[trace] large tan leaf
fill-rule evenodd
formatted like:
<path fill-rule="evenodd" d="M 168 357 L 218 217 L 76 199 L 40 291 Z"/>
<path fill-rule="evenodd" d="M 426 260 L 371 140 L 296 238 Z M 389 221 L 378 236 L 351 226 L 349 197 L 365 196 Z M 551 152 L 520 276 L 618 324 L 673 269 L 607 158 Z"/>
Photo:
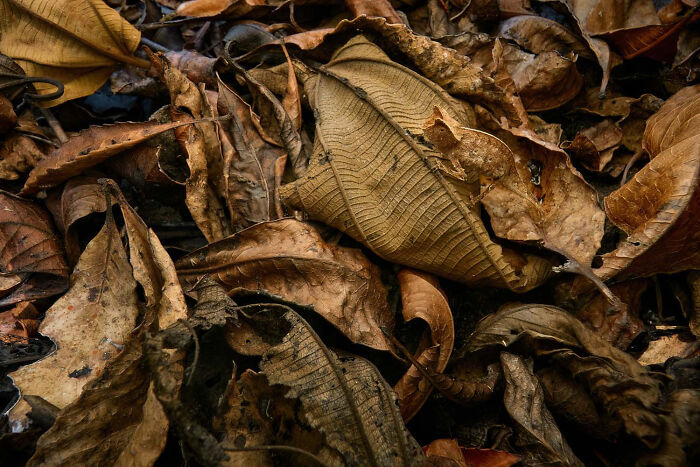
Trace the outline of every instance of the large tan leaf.
<path fill-rule="evenodd" d="M 416 357 L 421 363 L 429 364 L 434 371 L 441 373 L 445 370 L 454 345 L 454 322 L 447 298 L 441 289 L 436 278 L 428 274 L 403 268 L 398 274 L 402 299 L 402 313 L 405 321 L 416 319 L 421 319 L 429 325 L 429 345 L 438 347 L 437 355 L 433 358 L 427 358 L 432 352 L 433 347 L 422 349 Z M 432 385 L 421 373 L 416 367 L 412 366 L 394 387 L 399 399 L 399 405 L 404 422 L 410 420 L 425 402 L 432 392 Z"/>
<path fill-rule="evenodd" d="M 86 384 L 100 376 L 108 362 L 113 359 L 121 352 L 130 332 L 134 328 L 139 311 L 137 303 L 136 282 L 131 275 L 131 267 L 112 216 L 108 216 L 108 220 L 100 232 L 88 245 L 81 257 L 71 277 L 72 287 L 47 311 L 39 331 L 56 342 L 57 351 L 40 361 L 11 373 L 12 378 L 22 395 L 38 395 L 59 408 L 64 408 L 78 398 Z M 22 404 L 17 404 L 9 416 L 14 419 L 22 409 Z"/>
<path fill-rule="evenodd" d="M 7 305 L 21 301 L 50 296 L 65 291 L 68 285 L 69 270 L 65 260 L 63 249 L 51 223 L 50 217 L 43 208 L 36 204 L 0 190 L 0 305 Z"/>
<path fill-rule="evenodd" d="M 700 134 L 697 123 L 697 109 L 700 102 L 700 85 L 683 90 L 668 100 L 649 121 L 649 125 L 644 137 L 644 147 L 648 150 L 652 160 L 628 182 L 605 199 L 606 211 L 610 220 L 627 233 L 628 237 L 619 243 L 615 250 L 602 256 L 604 264 L 594 272 L 604 280 L 617 276 L 621 278 L 644 277 L 659 273 L 671 273 L 700 267 L 700 229 L 698 225 L 700 210 L 700 195 L 697 188 L 700 171 Z"/>
<path fill-rule="evenodd" d="M 203 275 L 208 274 L 230 290 L 239 287 L 264 290 L 303 305 L 313 305 L 315 310 L 355 342 L 386 351 L 389 346 L 380 327 L 393 328 L 393 315 L 386 300 L 386 291 L 380 280 L 380 270 L 367 259 L 360 250 L 327 244 L 311 226 L 292 219 L 284 219 L 256 225 L 218 242 L 213 243 L 182 258 L 176 264 L 179 277 L 185 289 L 189 291 Z"/>
<path fill-rule="evenodd" d="M 422 452 L 402 422 L 393 392 L 374 365 L 360 357 L 344 354 L 339 356 L 328 350 L 313 329 L 297 314 L 290 310 L 278 318 L 289 326 L 284 336 L 263 355 L 260 366 L 271 384 L 278 384 L 289 388 L 286 397 L 299 399 L 306 412 L 308 423 L 325 435 L 327 444 L 341 452 L 347 465 L 419 465 L 422 460 Z"/>
<path fill-rule="evenodd" d="M 132 56 L 140 41 L 140 32 L 101 0 L 1 0 L 0 5 L 0 52 L 12 57 L 24 70 L 28 76 L 42 76 L 58 80 L 64 84 L 65 91 L 62 97 L 49 101 L 46 105 L 53 106 L 69 100 L 91 94 L 105 82 L 111 73 L 122 63 L 148 67 L 148 61 Z M 35 85 L 40 94 L 48 94 L 56 89 L 52 86 L 39 83 Z"/>
<path fill-rule="evenodd" d="M 422 126 L 434 108 L 439 107 L 465 126 L 474 126 L 461 104 L 431 82 L 388 59 L 379 48 L 358 36 L 340 49 L 318 78 L 313 88 L 313 104 L 317 114 L 314 158 L 304 176 L 295 182 L 282 187 L 281 194 L 285 203 L 345 232 L 385 259 L 469 284 L 485 284 L 522 290 L 534 287 L 543 277 L 531 263 L 518 270 L 506 260 L 500 246 L 492 242 L 480 219 L 478 205 L 470 204 L 470 196 L 478 194 L 478 187 L 443 173 L 438 163 L 443 156 L 421 141 Z"/>

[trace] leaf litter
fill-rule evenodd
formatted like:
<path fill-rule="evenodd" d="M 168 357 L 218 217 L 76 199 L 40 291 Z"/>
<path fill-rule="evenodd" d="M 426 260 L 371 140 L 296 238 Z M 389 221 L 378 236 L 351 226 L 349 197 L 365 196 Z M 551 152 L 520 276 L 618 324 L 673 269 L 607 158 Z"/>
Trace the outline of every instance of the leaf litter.
<path fill-rule="evenodd" d="M 692 0 L 614 2 L 605 0 L 330 0 L 150 0 L 0 0 L 0 377 L 0 462 L 4 465 L 461 465 L 695 465 L 698 461 L 700 390 L 698 383 L 699 153 L 698 5 Z"/>

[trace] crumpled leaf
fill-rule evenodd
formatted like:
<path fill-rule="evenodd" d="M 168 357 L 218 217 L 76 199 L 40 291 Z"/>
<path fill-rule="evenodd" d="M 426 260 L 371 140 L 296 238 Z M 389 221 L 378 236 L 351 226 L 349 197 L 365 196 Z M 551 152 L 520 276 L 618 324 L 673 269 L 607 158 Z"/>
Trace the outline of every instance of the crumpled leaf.
<path fill-rule="evenodd" d="M 558 419 L 562 419 L 576 426 L 585 433 L 597 439 L 606 440 L 614 440 L 616 435 L 620 430 L 620 421 L 612 419 L 599 409 L 583 384 L 579 383 L 565 370 L 557 366 L 548 366 L 537 370 L 536 375 L 542 388 L 547 406 Z"/>
<path fill-rule="evenodd" d="M 14 59 L 30 77 L 44 76 L 62 82 L 66 88 L 63 96 L 42 104 L 49 106 L 54 106 L 66 101 L 91 94 L 100 87 L 119 64 L 129 64 L 148 68 L 149 62 L 132 56 L 140 41 L 140 32 L 101 0 L 1 0 L 0 5 L 0 51 Z M 55 90 L 54 86 L 36 82 L 38 94 L 49 94 Z M 80 15 L 80 21 L 75 21 L 75 15 Z"/>
<path fill-rule="evenodd" d="M 219 414 L 214 424 L 216 430 L 226 432 L 221 442 L 238 446 L 242 444 L 247 447 L 266 445 L 294 446 L 325 460 L 327 465 L 340 465 L 343 461 L 338 451 L 328 447 L 322 434 L 315 430 L 309 429 L 308 425 L 299 423 L 299 419 L 305 417 L 296 400 L 283 397 L 287 389 L 282 386 L 271 386 L 263 373 L 256 373 L 247 369 L 236 382 L 235 374 L 224 394 Z M 228 452 L 229 458 L 223 465 L 270 466 L 274 464 L 269 453 L 264 451 L 244 451 L 240 452 Z M 288 463 L 305 464 L 311 460 L 306 456 L 284 453 L 285 459 Z M 263 408 L 258 403 L 266 399 L 271 402 Z"/>
<path fill-rule="evenodd" d="M 278 384 L 289 388 L 284 397 L 299 399 L 305 410 L 307 420 L 310 425 L 324 434 L 328 444 L 339 451 L 348 465 L 417 465 L 423 460 L 421 449 L 403 425 L 392 389 L 378 371 L 369 361 L 347 354 L 336 355 L 327 349 L 316 333 L 298 314 L 290 310 L 278 318 L 289 326 L 286 332 L 273 342 L 269 350 L 263 354 L 260 366 L 271 384 Z"/>
<path fill-rule="evenodd" d="M 225 191 L 223 177 L 223 162 L 221 142 L 218 135 L 219 122 L 201 122 L 193 125 L 188 125 L 175 131 L 179 143 L 187 156 L 187 163 L 190 169 L 190 174 L 186 181 L 186 197 L 185 201 L 193 219 L 208 241 L 220 240 L 231 232 L 224 208 Z M 203 84 L 197 86 L 160 54 L 151 56 L 153 64 L 170 93 L 171 106 L 170 110 L 172 121 L 186 122 L 193 117 L 197 119 L 215 117 L 216 110 L 209 101 Z"/>
<path fill-rule="evenodd" d="M 24 135 L 18 134 L 12 134 L 7 137 L 0 147 L 0 179 L 9 180 L 15 180 L 19 179 L 21 175 L 31 170 L 41 158 L 45 157 L 43 152 L 32 139 Z"/>
<path fill-rule="evenodd" d="M 581 162 L 589 170 L 601 172 L 612 159 L 615 151 L 622 143 L 623 133 L 619 126 L 611 119 L 604 119 L 596 124 L 578 132 L 572 141 L 564 143 L 561 147 L 567 150 L 573 157 Z"/>
<path fill-rule="evenodd" d="M 127 122 L 101 126 L 94 126 L 75 135 L 62 145 L 40 160 L 31 172 L 21 192 L 22 196 L 33 194 L 40 190 L 55 186 L 70 178 L 80 174 L 86 169 L 92 167 L 121 152 L 166 131 L 183 126 L 182 122 L 159 123 L 154 121 L 147 122 Z"/>
<path fill-rule="evenodd" d="M 544 246 L 574 259 L 585 266 L 589 265 L 600 245 L 604 232 L 605 215 L 599 206 L 597 193 L 574 167 L 565 152 L 556 145 L 543 140 L 531 131 L 506 126 L 504 130 L 497 127 L 492 130 L 511 150 L 510 166 L 503 177 L 483 192 L 482 203 L 489 214 L 494 233 L 500 237 L 516 241 L 540 242 Z"/>
<path fill-rule="evenodd" d="M 700 126 L 692 124 L 697 118 L 697 111 L 693 111 L 700 101 L 700 85 L 686 89 L 669 99 L 650 122 L 644 137 L 644 145 L 649 151 L 651 161 L 622 187 L 609 195 L 605 200 L 606 212 L 610 220 L 629 235 L 620 242 L 615 250 L 602 256 L 603 265 L 593 271 L 602 279 L 643 277 L 660 273 L 671 273 L 700 267 L 700 240 L 698 224 L 700 208 L 700 194 L 696 191 L 700 170 Z"/>
<path fill-rule="evenodd" d="M 79 397 L 59 413 L 52 428 L 41 437 L 30 465 L 44 465 L 48 463 L 97 464 L 113 462 L 117 465 L 152 465 L 158 457 L 165 445 L 169 422 L 153 391 L 150 375 L 144 368 L 142 358 L 142 343 L 145 332 L 152 328 L 164 328 L 180 319 L 187 319 L 187 309 L 172 261 L 158 240 L 129 205 L 114 182 L 103 182 L 99 187 L 103 193 L 108 189 L 121 209 L 129 242 L 129 260 L 133 269 L 133 277 L 141 284 L 145 298 L 145 312 L 137 328 L 130 332 L 123 351 L 106 365 L 103 373 L 86 385 Z"/>
<path fill-rule="evenodd" d="M 510 76 L 526 110 L 535 112 L 554 109 L 563 105 L 574 98 L 579 92 L 583 85 L 583 78 L 577 69 L 575 61 L 576 57 L 570 53 L 566 56 L 562 56 L 558 51 L 548 50 L 535 54 L 529 53 L 500 39 L 496 39 L 493 51 L 493 61 L 492 66 L 500 72 L 506 73 Z"/>
<path fill-rule="evenodd" d="M 215 242 L 180 259 L 176 264 L 180 280 L 185 290 L 190 290 L 200 277 L 207 273 L 230 290 L 240 287 L 256 290 L 262 289 L 288 300 L 304 305 L 312 305 L 316 311 L 344 333 L 352 341 L 382 350 L 390 348 L 380 327 L 393 328 L 393 315 L 386 300 L 386 291 L 380 280 L 380 271 L 359 250 L 327 244 L 311 226 L 292 219 L 284 219 L 255 225 L 223 240 Z"/>
<path fill-rule="evenodd" d="M 401 19 L 388 0 L 345 0 L 345 4 L 353 17 L 357 17 L 362 15 L 380 17 L 386 18 L 388 23 L 402 23 Z"/>
<path fill-rule="evenodd" d="M 598 406 L 602 407 L 607 415 L 621 421 L 627 433 L 636 437 L 652 449 L 660 444 L 664 428 L 659 406 L 661 399 L 660 384 L 632 356 L 613 347 L 571 315 L 553 306 L 528 304 L 504 309 L 481 320 L 470 337 L 467 346 L 470 352 L 490 347 L 508 347 L 513 343 L 526 340 L 528 349 L 536 356 L 547 359 L 567 369 L 568 373 L 584 384 Z"/>
<path fill-rule="evenodd" d="M 454 345 L 454 322 L 447 298 L 441 289 L 436 278 L 428 274 L 408 269 L 402 269 L 398 274 L 402 295 L 402 312 L 405 322 L 414 319 L 421 319 L 428 323 L 430 344 L 428 348 L 420 349 L 416 357 L 419 362 L 430 365 L 434 371 L 441 373 L 445 370 Z M 430 395 L 433 388 L 432 384 L 422 375 L 418 369 L 412 366 L 393 388 L 398 395 L 400 411 L 404 421 L 408 422 L 422 406 Z M 433 352 L 434 346 L 438 346 L 437 352 Z"/>
<path fill-rule="evenodd" d="M 644 322 L 640 319 L 641 303 L 641 295 L 647 288 L 648 280 L 633 280 L 611 285 L 610 290 L 620 301 L 622 305 L 620 310 L 612 310 L 609 301 L 603 294 L 597 293 L 588 302 L 581 306 L 576 316 L 599 336 L 621 350 L 625 350 L 638 335 L 646 329 Z"/>
<path fill-rule="evenodd" d="M 688 339 L 688 336 L 682 336 L 678 334 L 670 336 L 663 336 L 658 339 L 651 341 L 647 349 L 638 359 L 639 363 L 643 365 L 662 365 L 670 358 L 676 357 L 682 359 L 694 358 L 700 354 L 700 342 L 693 338 Z"/>
<path fill-rule="evenodd" d="M 223 177 L 226 185 L 226 196 L 232 227 L 235 232 L 261 222 L 274 220 L 284 217 L 279 197 L 279 188 L 287 159 L 285 150 L 268 142 L 258 131 L 259 123 L 258 118 L 248 104 L 219 79 L 219 107 L 234 117 L 227 126 L 232 140 L 233 151 L 229 154 L 225 154 L 223 163 L 224 169 Z"/>
<path fill-rule="evenodd" d="M 592 58 L 592 54 L 585 43 L 575 34 L 560 24 L 550 19 L 541 16 L 531 15 L 522 15 L 513 17 L 499 24 L 497 34 L 501 37 L 514 41 L 523 48 L 535 54 L 548 51 L 555 51 L 564 56 L 568 56 L 571 52 L 586 58 Z"/>
<path fill-rule="evenodd" d="M 102 374 L 108 362 L 113 359 L 122 351 L 139 313 L 137 301 L 136 282 L 131 274 L 131 268 L 113 218 L 109 215 L 103 228 L 88 245 L 81 257 L 71 277 L 71 288 L 48 310 L 39 330 L 41 334 L 51 337 L 57 343 L 57 350 L 49 356 L 31 365 L 25 366 L 10 374 L 22 394 L 38 395 L 61 409 L 69 405 L 79 397 L 87 383 L 94 380 Z M 17 404 L 10 413 L 10 418 L 18 422 L 22 414 L 23 404 Z"/>
<path fill-rule="evenodd" d="M 0 190 L 0 306 L 8 305 L 26 300 L 31 300 L 61 293 L 67 289 L 69 271 L 61 244 L 54 231 L 50 218 L 44 210 L 36 204 Z"/>
<path fill-rule="evenodd" d="M 473 466 L 486 467 L 509 467 L 518 462 L 520 458 L 513 454 L 501 451 L 490 449 L 478 449 L 461 447 L 456 439 L 436 439 L 422 449 L 428 458 L 429 465 L 443 465 L 434 461 L 448 459 L 453 462 L 459 467 L 469 467 Z M 431 457 L 439 459 L 433 460 Z"/>
<path fill-rule="evenodd" d="M 281 196 L 286 204 L 347 233 L 385 259 L 468 284 L 485 284 L 521 290 L 532 288 L 545 277 L 536 260 L 517 269 L 506 259 L 500 246 L 492 242 L 478 215 L 477 208 L 466 201 L 478 188 L 450 178 L 440 170 L 436 160 L 441 156 L 420 140 L 423 122 L 431 116 L 427 113 L 438 106 L 466 127 L 472 123 L 460 104 L 432 83 L 388 59 L 381 50 L 360 36 L 345 44 L 324 68 L 313 87 L 313 103 L 318 116 L 314 158 L 303 178 L 281 188 Z"/>
<path fill-rule="evenodd" d="M 36 336 L 39 325 L 39 313 L 31 302 L 20 302 L 10 309 L 6 311 L 0 312 L 0 341 L 11 343 L 14 342 L 29 343 L 28 338 Z"/>
<path fill-rule="evenodd" d="M 543 390 L 537 379 L 533 374 L 532 369 L 522 357 L 502 351 L 500 358 L 505 379 L 504 406 L 515 423 L 517 435 L 515 443 L 519 448 L 519 452 L 523 454 L 522 462 L 527 465 L 539 465 L 580 466 L 584 465 L 575 455 L 562 435 L 553 417 L 545 404 Z"/>

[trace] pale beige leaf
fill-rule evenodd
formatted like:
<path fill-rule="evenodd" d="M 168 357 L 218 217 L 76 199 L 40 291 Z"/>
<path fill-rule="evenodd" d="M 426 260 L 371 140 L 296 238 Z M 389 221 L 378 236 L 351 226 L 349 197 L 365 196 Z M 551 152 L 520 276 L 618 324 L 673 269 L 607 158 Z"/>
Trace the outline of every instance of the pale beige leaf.
<path fill-rule="evenodd" d="M 56 341 L 57 350 L 49 356 L 31 365 L 25 366 L 9 375 L 22 394 L 38 395 L 58 407 L 64 408 L 78 398 L 86 384 L 100 376 L 108 362 L 116 357 L 124 347 L 129 334 L 134 327 L 139 313 L 137 302 L 136 283 L 131 274 L 131 267 L 113 219 L 109 218 L 102 229 L 88 245 L 81 257 L 71 277 L 72 287 L 48 311 L 38 331 Z M 9 415 L 15 420 L 17 405 Z"/>
<path fill-rule="evenodd" d="M 438 106 L 466 127 L 471 123 L 461 104 L 431 82 L 388 59 L 382 50 L 358 36 L 340 49 L 318 78 L 312 99 L 318 116 L 314 158 L 303 178 L 282 187 L 281 194 L 287 204 L 345 232 L 385 259 L 469 284 L 485 284 L 522 290 L 534 287 L 543 279 L 526 266 L 519 270 L 506 260 L 500 246 L 492 242 L 479 216 L 478 206 L 470 206 L 469 197 L 478 193 L 478 188 L 461 181 L 450 179 L 440 170 L 436 160 L 443 157 L 420 140 L 423 122 L 429 118 L 434 107 Z"/>
<path fill-rule="evenodd" d="M 101 0 L 1 0 L 0 5 L 0 51 L 14 59 L 24 70 L 28 76 L 42 76 L 58 80 L 64 84 L 65 92 L 62 97 L 50 101 L 44 104 L 50 106 L 93 93 L 105 82 L 111 73 L 122 63 L 148 67 L 148 61 L 132 56 L 140 41 L 140 32 Z M 36 85 L 39 94 L 48 94 L 55 90 L 54 86 L 40 83 Z"/>

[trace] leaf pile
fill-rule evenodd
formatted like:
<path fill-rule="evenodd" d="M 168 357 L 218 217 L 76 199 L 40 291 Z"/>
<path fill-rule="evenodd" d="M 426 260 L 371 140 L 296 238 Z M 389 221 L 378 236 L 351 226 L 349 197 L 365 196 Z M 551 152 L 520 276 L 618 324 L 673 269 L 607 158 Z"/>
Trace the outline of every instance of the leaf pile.
<path fill-rule="evenodd" d="M 692 465 L 699 464 L 700 359 L 700 159 L 699 8 L 695 0 L 0 0 L 0 465 L 16 465 L 391 466 Z"/>

